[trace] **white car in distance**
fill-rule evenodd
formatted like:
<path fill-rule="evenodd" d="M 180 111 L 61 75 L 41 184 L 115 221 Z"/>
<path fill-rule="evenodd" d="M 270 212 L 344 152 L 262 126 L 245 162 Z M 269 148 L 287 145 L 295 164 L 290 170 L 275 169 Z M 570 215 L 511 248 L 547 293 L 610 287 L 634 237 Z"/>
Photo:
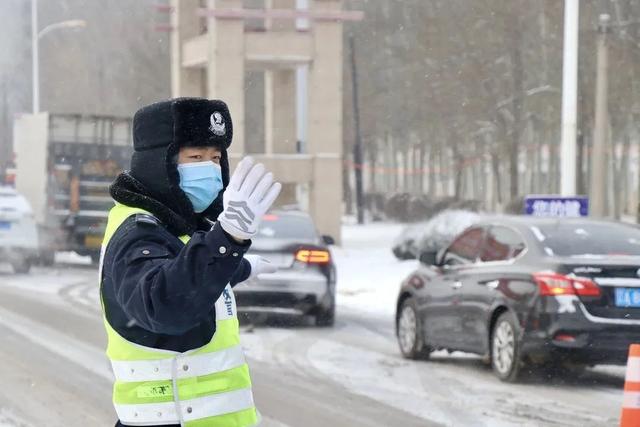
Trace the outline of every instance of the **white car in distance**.
<path fill-rule="evenodd" d="M 38 249 L 39 251 L 37 225 L 31 207 L 26 199 L 14 189 L 9 187 L 0 187 L 0 262 L 9 263 L 16 274 L 25 274 L 29 272 L 32 264 L 38 257 Z"/>

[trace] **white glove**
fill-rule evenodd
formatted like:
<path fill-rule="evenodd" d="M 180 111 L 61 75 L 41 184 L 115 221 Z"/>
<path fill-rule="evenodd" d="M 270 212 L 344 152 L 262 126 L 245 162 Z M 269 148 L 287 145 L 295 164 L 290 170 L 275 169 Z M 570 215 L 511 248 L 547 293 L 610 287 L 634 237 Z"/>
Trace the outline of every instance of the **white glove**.
<path fill-rule="evenodd" d="M 218 220 L 225 231 L 235 238 L 245 240 L 251 239 L 256 233 L 264 215 L 270 208 L 278 196 L 282 187 L 280 183 L 274 182 L 272 173 L 267 173 L 263 164 L 254 165 L 252 157 L 245 157 L 238 165 L 223 196 L 224 211 L 219 215 Z"/>
<path fill-rule="evenodd" d="M 250 280 L 255 278 L 261 274 L 268 274 L 276 272 L 277 268 L 270 262 L 264 258 L 260 256 L 256 255 L 244 255 L 245 259 L 250 262 L 251 266 L 251 272 L 249 278 L 246 280 Z"/>

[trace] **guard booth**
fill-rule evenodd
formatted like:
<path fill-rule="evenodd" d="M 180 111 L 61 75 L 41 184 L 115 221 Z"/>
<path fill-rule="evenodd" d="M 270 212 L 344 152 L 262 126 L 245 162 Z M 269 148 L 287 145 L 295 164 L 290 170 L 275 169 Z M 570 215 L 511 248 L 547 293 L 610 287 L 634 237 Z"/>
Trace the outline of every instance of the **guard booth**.
<path fill-rule="evenodd" d="M 362 12 L 342 10 L 342 0 L 308 0 L 308 9 L 296 9 L 296 0 L 265 0 L 262 9 L 247 8 L 242 0 L 172 0 L 167 12 L 171 14 L 171 37 L 172 97 L 191 96 L 221 99 L 228 103 L 234 122 L 234 139 L 230 152 L 232 166 L 249 151 L 247 145 L 247 130 L 254 132 L 253 123 L 246 123 L 247 109 L 257 103 L 263 106 L 264 137 L 259 150 L 251 153 L 258 161 L 264 163 L 284 185 L 279 204 L 295 204 L 310 212 L 321 234 L 331 235 L 339 242 L 342 211 L 343 90 L 343 22 L 362 20 Z M 264 73 L 264 91 L 255 98 L 247 99 L 247 74 Z M 300 73 L 305 84 L 300 85 Z"/>

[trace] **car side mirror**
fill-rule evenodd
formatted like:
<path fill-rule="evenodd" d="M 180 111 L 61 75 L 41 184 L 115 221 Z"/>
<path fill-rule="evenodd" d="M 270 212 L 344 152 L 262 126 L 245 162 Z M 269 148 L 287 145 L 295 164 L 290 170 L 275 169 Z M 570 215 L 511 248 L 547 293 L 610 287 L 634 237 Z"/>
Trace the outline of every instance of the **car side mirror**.
<path fill-rule="evenodd" d="M 419 257 L 419 261 L 424 264 L 430 266 L 434 266 L 438 264 L 438 252 L 436 251 L 424 251 L 420 253 Z"/>
<path fill-rule="evenodd" d="M 335 240 L 332 236 L 326 235 L 322 235 L 322 241 L 327 245 L 335 245 Z"/>

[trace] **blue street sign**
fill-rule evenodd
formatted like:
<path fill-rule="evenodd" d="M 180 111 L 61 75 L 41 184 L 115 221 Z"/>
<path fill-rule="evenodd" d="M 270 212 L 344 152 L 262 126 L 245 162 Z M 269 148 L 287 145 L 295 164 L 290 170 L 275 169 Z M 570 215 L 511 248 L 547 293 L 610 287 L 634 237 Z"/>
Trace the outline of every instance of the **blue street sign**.
<path fill-rule="evenodd" d="M 581 217 L 588 216 L 589 212 L 589 199 L 585 196 L 566 197 L 558 196 L 526 196 L 524 204 L 524 214 L 528 215 L 544 217 Z"/>

